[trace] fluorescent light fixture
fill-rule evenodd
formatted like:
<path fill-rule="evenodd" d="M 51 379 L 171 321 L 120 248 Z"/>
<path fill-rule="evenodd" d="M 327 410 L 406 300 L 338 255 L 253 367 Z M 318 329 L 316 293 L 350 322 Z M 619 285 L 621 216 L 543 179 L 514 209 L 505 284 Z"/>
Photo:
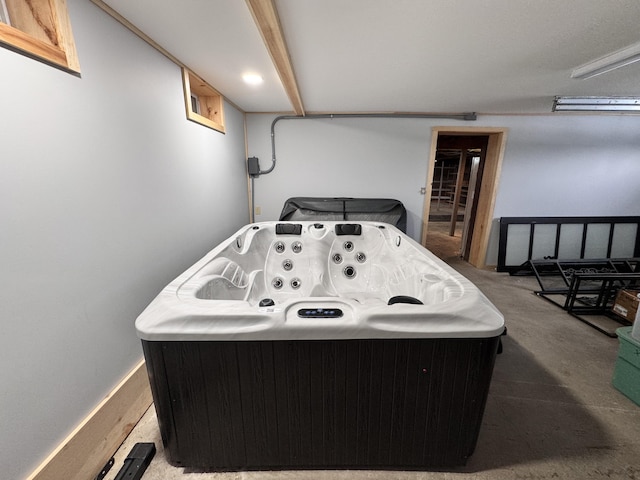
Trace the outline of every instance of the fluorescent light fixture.
<path fill-rule="evenodd" d="M 627 112 L 640 112 L 640 97 L 601 97 L 589 96 L 585 97 L 569 96 L 556 96 L 554 102 L 552 111 L 576 111 Z"/>
<path fill-rule="evenodd" d="M 263 78 L 261 75 L 255 74 L 244 74 L 242 77 L 244 82 L 248 84 L 253 86 L 262 84 L 263 82 Z"/>
<path fill-rule="evenodd" d="M 587 79 L 613 70 L 636 62 L 640 60 L 640 42 L 639 42 L 588 63 L 574 69 L 570 78 L 579 79 Z"/>

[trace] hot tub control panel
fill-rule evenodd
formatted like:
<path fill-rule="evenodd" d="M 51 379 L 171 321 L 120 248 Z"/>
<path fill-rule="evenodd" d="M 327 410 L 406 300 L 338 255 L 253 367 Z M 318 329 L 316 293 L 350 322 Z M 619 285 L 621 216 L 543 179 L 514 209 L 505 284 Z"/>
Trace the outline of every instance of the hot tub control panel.
<path fill-rule="evenodd" d="M 323 308 L 303 308 L 298 310 L 298 316 L 302 318 L 339 318 L 343 316 L 342 310 L 337 308 L 331 308 L 327 309 Z"/>

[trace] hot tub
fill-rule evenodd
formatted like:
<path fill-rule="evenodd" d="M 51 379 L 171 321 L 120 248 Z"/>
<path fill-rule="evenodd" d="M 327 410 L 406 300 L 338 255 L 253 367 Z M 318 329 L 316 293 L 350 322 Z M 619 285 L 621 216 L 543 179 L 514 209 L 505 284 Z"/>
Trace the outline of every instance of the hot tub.
<path fill-rule="evenodd" d="M 137 319 L 136 328 L 142 343 L 161 432 L 168 459 L 173 465 L 205 470 L 368 468 L 372 469 L 423 469 L 463 465 L 473 452 L 477 440 L 500 336 L 504 330 L 504 318 L 474 285 L 393 226 L 374 222 L 328 222 L 262 223 L 245 226 L 168 285 Z"/>

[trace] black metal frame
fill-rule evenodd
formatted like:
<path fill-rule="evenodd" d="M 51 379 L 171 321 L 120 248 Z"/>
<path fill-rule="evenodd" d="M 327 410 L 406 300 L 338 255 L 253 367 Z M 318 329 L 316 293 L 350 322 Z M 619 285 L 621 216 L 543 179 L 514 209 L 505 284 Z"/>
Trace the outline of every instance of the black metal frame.
<path fill-rule="evenodd" d="M 640 284 L 640 263 L 637 259 L 601 260 L 590 260 L 580 259 L 563 261 L 540 261 L 532 260 L 528 262 L 542 289 L 535 293 L 565 310 L 574 317 L 603 333 L 611 337 L 617 337 L 615 330 L 607 330 L 597 323 L 586 318 L 582 315 L 603 315 L 625 326 L 630 323 L 610 311 L 617 292 L 623 288 L 638 288 Z M 549 287 L 548 283 L 544 279 L 550 277 L 561 278 L 560 286 Z M 563 302 L 555 301 L 554 296 L 565 297 Z"/>
<path fill-rule="evenodd" d="M 554 254 L 551 258 L 557 259 L 560 245 L 560 236 L 563 224 L 583 224 L 580 259 L 584 259 L 588 228 L 592 224 L 610 224 L 606 258 L 610 258 L 611 254 L 615 224 L 638 224 L 634 247 L 633 257 L 640 257 L 640 216 L 614 216 L 610 217 L 500 217 L 500 223 L 499 246 L 497 266 L 497 272 L 521 273 L 526 270 L 526 263 L 519 265 L 506 265 L 506 259 L 508 231 L 510 225 L 530 225 L 528 253 L 527 260 L 532 259 L 535 230 L 537 225 L 556 225 L 556 234 Z"/>
<path fill-rule="evenodd" d="M 633 287 L 638 287 L 640 280 L 640 273 L 620 274 L 615 273 L 589 274 L 583 274 L 579 273 L 574 275 L 565 301 L 564 308 L 570 313 L 597 314 L 608 313 L 618 291 L 622 288 Z M 595 303 L 587 302 L 577 296 L 581 294 L 590 294 L 595 297 Z M 585 289 L 581 288 L 582 281 L 588 282 L 592 282 L 592 284 Z M 593 287 L 593 283 L 598 283 L 597 287 Z M 576 302 L 582 303 L 582 305 L 576 305 Z M 616 316 L 611 318 L 620 318 Z"/>
<path fill-rule="evenodd" d="M 600 276 L 608 274 L 621 275 L 640 273 L 640 259 L 634 258 L 628 259 L 584 259 L 562 260 L 532 260 L 528 261 L 525 268 L 535 275 L 542 290 L 536 293 L 549 294 L 569 294 L 574 280 L 574 276 L 596 275 L 595 281 Z M 553 277 L 561 279 L 560 286 L 555 286 L 549 287 L 548 283 L 544 279 L 549 277 Z"/>

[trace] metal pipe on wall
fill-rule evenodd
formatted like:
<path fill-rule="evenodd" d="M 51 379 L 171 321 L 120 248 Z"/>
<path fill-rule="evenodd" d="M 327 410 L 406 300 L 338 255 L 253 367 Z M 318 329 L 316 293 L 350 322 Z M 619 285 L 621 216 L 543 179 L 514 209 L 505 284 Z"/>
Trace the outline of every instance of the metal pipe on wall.
<path fill-rule="evenodd" d="M 304 116 L 292 115 L 284 115 L 276 117 L 271 124 L 271 128 L 270 132 L 271 136 L 272 164 L 270 168 L 264 171 L 260 171 L 259 175 L 271 173 L 274 169 L 276 164 L 275 129 L 276 124 L 282 120 L 291 120 L 348 118 L 404 118 L 427 119 L 451 119 L 469 121 L 474 121 L 478 118 L 475 112 L 468 112 L 457 114 L 432 114 L 410 113 L 344 113 L 322 114 L 309 114 Z"/>
<path fill-rule="evenodd" d="M 275 127 L 278 122 L 282 120 L 291 120 L 347 118 L 404 118 L 427 119 L 451 119 L 469 121 L 474 121 L 478 118 L 475 112 L 468 112 L 457 114 L 433 114 L 411 113 L 344 113 L 322 114 L 308 114 L 303 116 L 295 115 L 282 115 L 277 117 L 272 121 L 270 131 L 271 138 L 272 164 L 268 169 L 263 171 L 259 169 L 259 162 L 258 165 L 258 172 L 251 176 L 251 210 L 250 221 L 254 221 L 255 210 L 254 179 L 262 175 L 270 174 L 275 168 L 277 160 L 276 156 L 275 137 Z"/>

